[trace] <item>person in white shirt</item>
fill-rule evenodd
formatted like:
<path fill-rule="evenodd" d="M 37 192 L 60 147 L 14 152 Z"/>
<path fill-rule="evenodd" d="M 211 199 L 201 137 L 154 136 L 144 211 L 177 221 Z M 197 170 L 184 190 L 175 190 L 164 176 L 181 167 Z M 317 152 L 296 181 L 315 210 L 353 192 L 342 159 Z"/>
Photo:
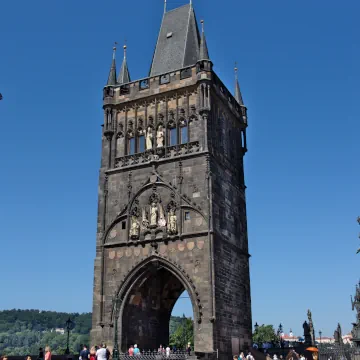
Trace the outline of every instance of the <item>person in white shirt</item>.
<path fill-rule="evenodd" d="M 170 357 L 170 348 L 168 345 L 166 348 L 166 357 Z"/>
<path fill-rule="evenodd" d="M 103 343 L 101 348 L 98 349 L 96 353 L 97 360 L 108 360 L 108 351 L 106 347 L 106 345 L 107 344 Z"/>

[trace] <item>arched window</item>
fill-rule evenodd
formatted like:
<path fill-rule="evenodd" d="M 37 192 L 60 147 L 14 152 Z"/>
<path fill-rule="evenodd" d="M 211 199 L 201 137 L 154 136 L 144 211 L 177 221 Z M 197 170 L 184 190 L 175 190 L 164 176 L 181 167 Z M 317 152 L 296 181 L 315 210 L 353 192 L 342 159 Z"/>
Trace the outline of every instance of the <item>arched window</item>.
<path fill-rule="evenodd" d="M 180 119 L 180 143 L 183 144 L 187 143 L 188 141 L 188 128 L 187 123 L 185 119 Z"/>
<path fill-rule="evenodd" d="M 131 137 L 129 140 L 129 155 L 131 155 L 135 154 L 135 137 Z"/>
<path fill-rule="evenodd" d="M 176 145 L 177 143 L 177 131 L 176 127 L 173 127 L 169 129 L 169 134 L 170 146 Z"/>
<path fill-rule="evenodd" d="M 139 143 L 139 151 L 140 153 L 145 151 L 145 137 L 143 134 L 138 137 Z"/>

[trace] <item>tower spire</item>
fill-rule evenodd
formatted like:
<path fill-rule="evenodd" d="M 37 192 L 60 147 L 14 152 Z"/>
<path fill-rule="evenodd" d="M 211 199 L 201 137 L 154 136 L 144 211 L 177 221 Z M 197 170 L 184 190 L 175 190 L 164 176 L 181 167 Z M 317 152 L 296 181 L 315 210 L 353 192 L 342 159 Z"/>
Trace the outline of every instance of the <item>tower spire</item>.
<path fill-rule="evenodd" d="M 164 15 L 166 13 L 167 5 L 167 0 L 164 0 Z"/>
<path fill-rule="evenodd" d="M 123 84 L 127 83 L 131 81 L 129 72 L 127 64 L 126 56 L 127 46 L 125 43 L 123 47 L 124 51 L 124 56 L 122 64 L 119 75 L 117 81 L 119 84 Z"/>
<path fill-rule="evenodd" d="M 235 98 L 240 105 L 244 105 L 242 97 L 238 80 L 238 73 L 237 62 L 235 62 L 235 69 L 234 67 L 235 75 Z"/>
<path fill-rule="evenodd" d="M 107 84 L 108 85 L 116 85 L 116 47 L 117 43 L 115 42 L 113 49 L 113 53 L 111 69 L 110 70 L 108 79 Z"/>
<path fill-rule="evenodd" d="M 204 27 L 204 20 L 201 20 L 202 28 L 202 32 L 200 45 L 200 49 L 199 60 L 210 60 L 205 36 Z"/>

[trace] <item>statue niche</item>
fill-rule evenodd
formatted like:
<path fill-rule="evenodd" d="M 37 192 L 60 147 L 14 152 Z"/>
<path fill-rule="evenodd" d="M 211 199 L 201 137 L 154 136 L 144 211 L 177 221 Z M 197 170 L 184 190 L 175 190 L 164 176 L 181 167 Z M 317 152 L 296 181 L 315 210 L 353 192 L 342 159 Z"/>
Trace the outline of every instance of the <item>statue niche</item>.
<path fill-rule="evenodd" d="M 141 224 L 139 221 L 137 215 L 132 218 L 131 227 L 131 231 L 130 236 L 138 239 L 140 230 L 143 232 L 153 229 L 163 229 L 164 234 L 166 232 L 170 235 L 174 235 L 178 232 L 176 209 L 176 203 L 172 200 L 167 207 L 167 212 L 165 213 L 161 200 L 159 193 L 155 190 L 150 196 L 148 201 L 148 205 L 143 206 L 141 210 Z"/>
<path fill-rule="evenodd" d="M 130 234 L 129 234 L 131 239 L 135 240 L 139 239 L 140 235 L 140 223 L 139 218 L 140 214 L 138 206 L 135 206 L 130 213 L 131 217 L 130 228 Z"/>

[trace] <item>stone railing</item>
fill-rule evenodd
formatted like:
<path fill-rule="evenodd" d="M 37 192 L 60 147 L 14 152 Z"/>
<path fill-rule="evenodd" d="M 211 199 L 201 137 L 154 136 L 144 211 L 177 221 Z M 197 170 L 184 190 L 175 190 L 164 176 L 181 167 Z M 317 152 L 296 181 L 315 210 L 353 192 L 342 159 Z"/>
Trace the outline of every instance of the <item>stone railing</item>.
<path fill-rule="evenodd" d="M 200 151 L 200 146 L 198 141 L 166 147 L 158 148 L 154 150 L 148 150 L 144 152 L 117 158 L 115 162 L 115 168 L 120 168 L 128 166 L 132 166 L 140 164 L 148 163 L 152 161 L 158 161 L 165 158 L 171 158 L 185 155 L 195 153 Z"/>

